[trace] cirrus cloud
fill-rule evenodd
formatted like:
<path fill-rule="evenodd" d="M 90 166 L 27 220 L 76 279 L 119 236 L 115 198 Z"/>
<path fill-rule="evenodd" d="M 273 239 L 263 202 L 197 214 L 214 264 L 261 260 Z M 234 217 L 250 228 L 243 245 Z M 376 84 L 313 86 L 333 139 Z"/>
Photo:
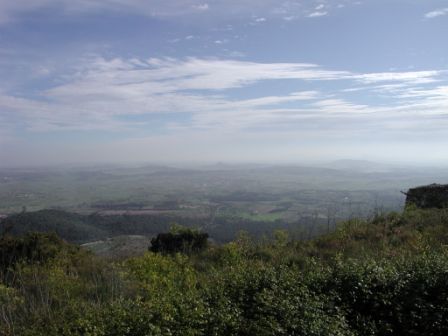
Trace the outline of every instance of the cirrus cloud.
<path fill-rule="evenodd" d="M 170 58 L 130 59 L 97 57 L 86 59 L 75 67 L 76 71 L 62 76 L 64 82 L 41 90 L 36 97 L 22 97 L 5 92 L 0 95 L 0 109 L 8 122 L 31 131 L 84 130 L 134 130 L 148 128 L 154 115 L 166 121 L 158 128 L 167 132 L 176 129 L 205 129 L 222 128 L 234 130 L 272 125 L 275 129 L 279 125 L 303 127 L 311 121 L 329 127 L 328 120 L 337 117 L 342 124 L 348 120 L 363 120 L 367 117 L 385 123 L 405 117 L 415 117 L 415 125 L 423 119 L 446 114 L 448 99 L 446 71 L 418 71 L 358 74 L 347 71 L 327 70 L 315 64 L 301 63 L 262 63 L 222 59 L 208 59 L 196 58 L 176 59 Z M 289 89 L 278 95 L 262 94 L 252 97 L 242 94 L 236 99 L 234 92 L 248 90 L 255 85 L 274 85 L 283 82 Z M 326 86 L 337 81 L 339 87 L 356 85 L 366 93 L 360 98 L 350 96 L 361 92 L 352 88 L 334 90 L 330 89 L 309 90 L 320 82 Z M 362 102 L 367 96 L 379 95 L 388 97 L 387 104 L 375 104 Z M 186 118 L 168 118 L 170 114 L 184 114 Z"/>

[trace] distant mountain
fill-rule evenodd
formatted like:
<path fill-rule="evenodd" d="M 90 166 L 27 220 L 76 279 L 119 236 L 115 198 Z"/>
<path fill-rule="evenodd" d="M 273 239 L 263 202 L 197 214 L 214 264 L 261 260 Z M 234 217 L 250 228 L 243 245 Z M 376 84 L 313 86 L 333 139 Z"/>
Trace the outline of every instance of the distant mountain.
<path fill-rule="evenodd" d="M 321 166 L 323 167 L 340 170 L 353 171 L 364 173 L 383 173 L 390 172 L 400 167 L 392 165 L 380 163 L 364 160 L 354 160 L 346 159 L 344 160 L 339 160 L 333 161 Z"/>
<path fill-rule="evenodd" d="M 204 170 L 207 171 L 232 171 L 239 170 L 256 169 L 268 167 L 272 166 L 267 164 L 249 163 L 231 163 L 217 162 L 216 164 L 212 164 L 199 166 L 195 166 L 194 169 Z"/>

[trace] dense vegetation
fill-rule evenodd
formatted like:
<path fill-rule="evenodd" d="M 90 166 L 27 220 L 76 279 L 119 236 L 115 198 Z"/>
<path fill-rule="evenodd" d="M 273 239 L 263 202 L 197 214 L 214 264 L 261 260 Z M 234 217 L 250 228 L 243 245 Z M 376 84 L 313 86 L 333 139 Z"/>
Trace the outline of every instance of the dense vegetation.
<path fill-rule="evenodd" d="M 115 262 L 107 262 L 52 235 L 34 233 L 18 239 L 5 235 L 0 242 L 2 256 L 0 292 L 0 335 L 130 335 L 134 336 L 145 335 L 446 335 L 448 314 L 448 209 L 424 210 L 408 209 L 403 213 L 378 216 L 369 221 L 353 220 L 343 223 L 331 234 L 307 241 L 291 240 L 286 231 L 277 231 L 270 238 L 254 241 L 244 232 L 234 241 L 220 246 L 212 245 L 202 252 L 186 254 L 163 254 L 148 252 L 142 256 Z"/>
<path fill-rule="evenodd" d="M 204 251 L 208 245 L 208 234 L 200 232 L 197 230 L 182 228 L 173 229 L 168 233 L 163 233 L 159 234 L 151 240 L 150 251 L 158 253 L 172 254 L 173 253 L 180 253 L 189 254 Z"/>

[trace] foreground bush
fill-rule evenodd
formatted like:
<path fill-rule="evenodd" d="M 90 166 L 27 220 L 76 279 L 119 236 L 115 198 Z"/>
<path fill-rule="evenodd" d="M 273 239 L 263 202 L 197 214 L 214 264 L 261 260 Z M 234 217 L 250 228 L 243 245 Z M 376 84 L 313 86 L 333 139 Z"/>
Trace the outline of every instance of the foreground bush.
<path fill-rule="evenodd" d="M 0 335 L 136 336 L 151 335 L 286 335 L 320 336 L 333 335 L 434 335 L 448 335 L 448 254 L 445 247 L 445 212 L 427 213 L 418 211 L 379 217 L 370 222 L 356 221 L 345 223 L 334 234 L 308 242 L 290 241 L 285 234 L 277 234 L 275 239 L 255 243 L 244 233 L 234 242 L 220 247 L 213 246 L 200 253 L 189 254 L 148 252 L 143 256 L 116 263 L 107 263 L 52 236 L 31 236 L 27 238 L 8 238 L 3 247 L 13 258 L 5 267 L 0 286 Z M 10 246 L 36 246 L 35 251 Z"/>

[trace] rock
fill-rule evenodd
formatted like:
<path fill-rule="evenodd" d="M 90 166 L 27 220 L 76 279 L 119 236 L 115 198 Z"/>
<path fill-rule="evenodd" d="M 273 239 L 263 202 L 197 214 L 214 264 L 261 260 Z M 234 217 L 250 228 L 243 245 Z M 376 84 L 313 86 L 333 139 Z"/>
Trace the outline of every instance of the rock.
<path fill-rule="evenodd" d="M 418 187 L 409 189 L 407 193 L 405 193 L 406 197 L 406 206 L 414 205 L 420 208 L 448 208 L 448 185 L 434 184 Z"/>

